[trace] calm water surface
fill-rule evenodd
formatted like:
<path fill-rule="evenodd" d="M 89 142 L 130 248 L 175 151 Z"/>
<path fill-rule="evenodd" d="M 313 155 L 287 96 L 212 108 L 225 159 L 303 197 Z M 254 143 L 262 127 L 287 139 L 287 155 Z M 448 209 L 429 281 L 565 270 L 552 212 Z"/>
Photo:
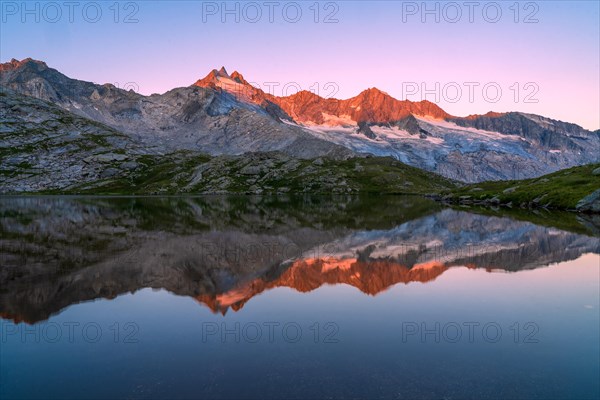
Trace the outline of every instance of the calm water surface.
<path fill-rule="evenodd" d="M 600 398 L 600 233 L 596 219 L 565 214 L 506 214 L 492 210 L 449 209 L 419 198 L 394 197 L 292 198 L 0 198 L 0 398 L 408 398 L 412 399 L 559 398 Z"/>

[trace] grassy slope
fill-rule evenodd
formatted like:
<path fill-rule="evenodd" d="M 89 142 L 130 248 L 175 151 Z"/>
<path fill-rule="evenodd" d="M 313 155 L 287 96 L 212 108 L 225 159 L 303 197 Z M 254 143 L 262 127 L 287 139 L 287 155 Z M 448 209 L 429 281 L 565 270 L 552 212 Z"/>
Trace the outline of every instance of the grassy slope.
<path fill-rule="evenodd" d="M 500 204 L 511 204 L 516 207 L 543 207 L 555 209 L 573 210 L 581 199 L 592 193 L 600 188 L 600 175 L 593 175 L 592 171 L 600 167 L 599 163 L 566 169 L 537 178 L 517 181 L 503 181 L 485 182 L 468 185 L 442 192 L 446 199 L 452 201 L 461 201 L 489 203 L 491 199 L 496 198 Z"/>
<path fill-rule="evenodd" d="M 88 194 L 145 194 L 220 193 L 311 193 L 316 194 L 339 193 L 431 194 L 453 187 L 453 183 L 441 176 L 412 167 L 390 158 L 355 158 L 341 161 L 325 159 L 317 163 L 313 160 L 295 160 L 276 154 L 255 154 L 248 156 L 210 157 L 189 152 L 179 152 L 165 156 L 143 156 L 137 161 L 142 167 L 125 175 L 47 193 Z M 254 168 L 254 172 L 249 172 L 249 167 Z"/>

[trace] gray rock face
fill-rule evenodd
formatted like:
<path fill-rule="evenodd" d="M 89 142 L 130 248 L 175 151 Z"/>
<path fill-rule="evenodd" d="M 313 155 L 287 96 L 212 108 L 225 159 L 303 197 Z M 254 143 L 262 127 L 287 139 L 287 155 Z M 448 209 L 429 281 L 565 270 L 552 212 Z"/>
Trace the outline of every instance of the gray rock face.
<path fill-rule="evenodd" d="M 413 135 L 419 135 L 424 133 L 419 124 L 416 118 L 412 115 L 411 115 L 395 123 L 395 126 Z"/>
<path fill-rule="evenodd" d="M 600 213 L 600 189 L 599 189 L 584 198 L 577 203 L 576 209 L 581 212 L 587 212 Z"/>
<path fill-rule="evenodd" d="M 377 137 L 370 128 L 368 124 L 365 122 L 361 122 L 358 124 L 358 128 L 357 132 L 362 134 L 366 136 L 366 137 L 370 139 L 374 139 Z"/>
<path fill-rule="evenodd" d="M 393 124 L 368 126 L 377 138 L 368 139 L 354 128 L 309 126 L 304 127 L 316 135 L 357 151 L 369 153 L 380 156 L 392 156 L 409 165 L 437 173 L 448 178 L 471 183 L 493 180 L 515 180 L 533 178 L 575 166 L 600 162 L 600 138 L 595 134 L 575 125 L 539 118 L 547 128 L 543 128 L 533 121 L 523 123 L 525 127 L 513 130 L 508 129 L 511 125 L 502 126 L 502 117 L 496 117 L 500 121 L 488 126 L 477 127 L 460 125 L 456 120 L 447 121 L 412 117 L 401 128 Z M 529 123 L 534 124 L 537 128 L 530 127 Z M 496 130 L 482 130 L 483 127 Z M 418 131 L 413 125 L 419 125 Z"/>
<path fill-rule="evenodd" d="M 534 144 L 559 151 L 570 150 L 580 151 L 584 149 L 575 142 L 571 138 L 593 139 L 594 133 L 586 130 L 575 124 L 554 120 L 536 115 L 514 112 L 493 116 L 483 115 L 472 118 L 454 118 L 449 120 L 460 126 L 474 128 L 482 130 L 502 133 L 508 135 L 515 135 L 529 140 Z"/>
<path fill-rule="evenodd" d="M 102 180 L 107 177 L 114 177 L 125 173 L 124 161 L 130 158 L 153 153 L 152 149 L 141 146 L 130 137 L 102 124 L 79 117 L 47 102 L 27 96 L 20 95 L 6 89 L 0 93 L 0 158 L 1 162 L 0 193 L 31 192 L 47 190 L 61 190 L 74 185 Z"/>

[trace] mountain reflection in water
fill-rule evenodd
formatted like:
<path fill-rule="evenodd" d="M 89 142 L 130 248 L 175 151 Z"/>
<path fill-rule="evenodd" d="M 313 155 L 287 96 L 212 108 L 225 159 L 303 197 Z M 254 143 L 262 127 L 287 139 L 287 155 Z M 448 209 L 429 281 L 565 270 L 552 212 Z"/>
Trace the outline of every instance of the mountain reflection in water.
<path fill-rule="evenodd" d="M 550 264 L 575 259 L 586 253 L 600 253 L 600 240 L 582 226 L 577 233 L 499 215 L 486 215 L 444 208 L 422 198 L 397 197 L 287 198 L 210 197 L 205 198 L 0 198 L 0 261 L 0 317 L 18 322 L 34 323 L 45 320 L 71 305 L 100 298 L 109 298 L 146 288 L 165 289 L 177 295 L 193 297 L 216 312 L 238 311 L 255 296 L 271 288 L 288 287 L 305 293 L 326 285 L 347 284 L 369 295 L 376 295 L 399 283 L 430 282 L 452 267 L 460 266 L 512 272 L 543 267 Z"/>

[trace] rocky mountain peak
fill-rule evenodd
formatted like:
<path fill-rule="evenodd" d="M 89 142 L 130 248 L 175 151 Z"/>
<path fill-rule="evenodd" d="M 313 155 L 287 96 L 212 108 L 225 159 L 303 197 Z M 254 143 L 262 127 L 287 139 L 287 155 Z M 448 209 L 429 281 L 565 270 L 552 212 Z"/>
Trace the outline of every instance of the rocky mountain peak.
<path fill-rule="evenodd" d="M 223 65 L 219 71 L 217 71 L 217 74 L 222 77 L 229 77 L 229 75 L 226 70 L 224 66 Z"/>
<path fill-rule="evenodd" d="M 396 122 L 412 114 L 422 116 L 427 116 L 442 119 L 450 116 L 447 113 L 435 104 L 428 101 L 413 102 L 408 100 L 398 100 L 387 93 L 377 88 L 373 87 L 363 91 L 358 95 L 352 98 L 341 102 L 348 107 L 346 114 L 351 115 L 355 121 L 359 122 L 382 123 Z"/>
<path fill-rule="evenodd" d="M 498 118 L 506 115 L 506 113 L 497 112 L 491 111 L 488 112 L 484 114 L 474 114 L 468 115 L 465 119 L 473 120 L 482 117 L 494 118 Z"/>
<path fill-rule="evenodd" d="M 10 61 L 5 63 L 0 63 L 0 72 L 7 71 L 11 71 L 16 70 L 22 67 L 27 66 L 33 67 L 37 70 L 40 71 L 48 68 L 45 62 L 32 59 L 33 58 L 26 58 L 20 61 L 14 58 Z"/>
<path fill-rule="evenodd" d="M 216 87 L 220 78 L 230 78 L 226 71 L 224 67 L 222 67 L 221 70 L 214 69 L 210 72 L 203 78 L 195 82 L 193 86 L 208 87 Z"/>
<path fill-rule="evenodd" d="M 354 99 L 360 102 L 370 102 L 378 100 L 380 101 L 384 99 L 394 99 L 390 95 L 376 88 L 369 88 L 364 90 L 357 95 L 352 99 Z"/>
<path fill-rule="evenodd" d="M 367 89 L 362 92 L 361 93 L 361 94 L 366 95 L 384 95 L 392 97 L 389 94 L 375 87 L 373 87 Z"/>
<path fill-rule="evenodd" d="M 242 74 L 237 71 L 234 71 L 229 77 L 238 83 L 247 85 L 249 84 L 244 78 Z"/>
<path fill-rule="evenodd" d="M 302 101 L 313 100 L 315 101 L 323 98 L 314 93 L 310 91 L 306 90 L 301 90 L 294 94 L 284 97 L 285 98 L 292 100 L 298 100 Z"/>

